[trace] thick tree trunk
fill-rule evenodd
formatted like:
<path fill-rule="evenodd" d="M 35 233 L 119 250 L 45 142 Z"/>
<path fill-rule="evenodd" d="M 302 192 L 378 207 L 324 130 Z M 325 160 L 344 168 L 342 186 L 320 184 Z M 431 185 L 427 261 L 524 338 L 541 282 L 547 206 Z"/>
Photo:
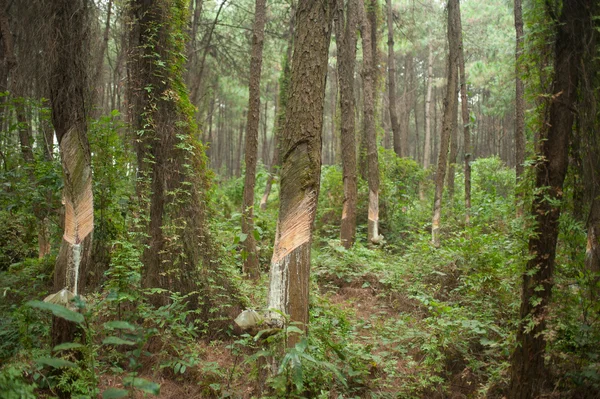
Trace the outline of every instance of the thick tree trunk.
<path fill-rule="evenodd" d="M 459 36 L 459 63 L 460 85 L 461 107 L 464 143 L 463 142 L 464 164 L 465 208 L 465 221 L 468 225 L 470 222 L 471 194 L 471 164 L 470 166 L 471 155 L 470 117 L 469 112 L 467 90 L 467 85 L 465 67 L 464 51 L 462 29 L 462 22 L 459 8 L 459 17 L 458 21 L 460 25 L 458 30 Z"/>
<path fill-rule="evenodd" d="M 392 134 L 395 139 L 400 137 L 400 129 L 397 111 L 396 88 L 396 70 L 394 50 L 393 18 L 392 4 L 392 0 L 386 0 L 387 6 L 387 17 L 388 39 L 388 82 L 389 110 L 392 132 Z M 394 147 L 396 155 L 400 156 L 400 144 L 398 143 Z M 397 139 L 393 141 L 396 143 Z"/>
<path fill-rule="evenodd" d="M 357 1 L 363 0 L 347 0 L 345 16 L 344 15 L 344 1 L 338 1 L 337 17 L 335 27 L 338 46 L 338 70 L 341 116 L 341 145 L 344 192 L 344 198 L 340 231 L 341 244 L 346 248 L 352 247 L 355 241 L 356 230 L 357 194 L 356 149 L 354 81 L 354 74 L 356 55 Z"/>
<path fill-rule="evenodd" d="M 556 35 L 554 77 L 547 121 L 542 124 L 540 147 L 541 155 L 536 165 L 536 191 L 532 206 L 532 215 L 536 221 L 535 233 L 529 238 L 529 252 L 531 257 L 527 264 L 523 279 L 519 325 L 516 339 L 517 345 L 511 358 L 511 380 L 508 398 L 513 399 L 538 398 L 546 381 L 544 370 L 544 355 L 546 342 L 544 333 L 553 284 L 553 273 L 558 230 L 558 223 L 561 209 L 559 205 L 563 196 L 563 184 L 568 167 L 568 153 L 574 118 L 573 106 L 577 98 L 577 88 L 580 75 L 578 70 L 582 54 L 582 39 L 591 29 L 591 10 L 594 0 L 564 0 Z"/>
<path fill-rule="evenodd" d="M 367 157 L 367 167 L 369 192 L 368 215 L 368 242 L 378 243 L 379 237 L 379 170 L 375 123 L 375 66 L 373 62 L 373 42 L 371 25 L 366 15 L 363 2 L 359 0 L 357 4 L 359 27 L 361 33 L 363 56 L 363 65 L 362 72 L 364 99 L 363 104 L 363 110 L 364 136 L 366 141 Z"/>
<path fill-rule="evenodd" d="M 228 311 L 223 308 L 223 290 L 232 301 L 236 301 L 236 290 L 222 271 L 217 271 L 218 264 L 207 226 L 206 217 L 207 162 L 203 147 L 195 138 L 197 128 L 193 119 L 193 110 L 181 73 L 185 62 L 182 30 L 186 13 L 183 3 L 171 0 L 131 0 L 130 7 L 132 23 L 128 76 L 131 127 L 136 136 L 140 203 L 147 225 L 140 226 L 148 236 L 142 259 L 144 266 L 142 281 L 144 287 L 161 288 L 185 294 L 199 291 L 203 297 L 200 303 L 195 302 L 195 296 L 190 297 L 190 307 L 202 307 L 199 317 L 207 321 L 214 321 L 215 310 Z M 169 294 L 160 294 L 153 298 L 156 304 L 163 304 L 169 301 Z"/>
<path fill-rule="evenodd" d="M 255 17 L 253 29 L 253 36 L 250 69 L 249 96 L 249 103 L 247 117 L 247 122 L 245 163 L 246 169 L 243 196 L 242 223 L 242 233 L 246 235 L 244 243 L 245 255 L 243 269 L 252 279 L 258 279 L 260 275 L 259 270 L 259 263 L 254 234 L 253 210 L 254 206 L 254 191 L 256 179 L 256 171 L 260 106 L 260 81 L 262 66 L 262 57 L 264 37 L 264 28 L 266 20 L 266 0 L 255 0 Z"/>
<path fill-rule="evenodd" d="M 299 322 L 305 329 L 308 322 L 308 308 L 310 261 L 310 250 L 312 238 L 312 228 L 316 212 L 319 192 L 321 159 L 321 138 L 323 123 L 323 111 L 333 8 L 329 1 L 307 0 L 298 3 L 290 88 L 285 121 L 280 140 L 282 166 L 281 173 L 280 208 L 270 273 L 270 281 L 267 307 L 288 314 L 292 322 Z M 272 311 L 271 320 L 276 324 L 282 325 L 281 315 Z M 292 347 L 298 340 L 293 334 L 287 342 Z"/>
<path fill-rule="evenodd" d="M 448 37 L 449 47 L 446 95 L 444 101 L 444 109 L 440 142 L 440 146 L 435 183 L 434 205 L 432 221 L 432 243 L 435 247 L 439 247 L 440 243 L 440 231 L 442 198 L 450 140 L 453 131 L 456 130 L 458 101 L 457 102 L 458 81 L 459 40 L 458 33 L 459 25 L 458 20 L 459 16 L 459 5 L 458 0 L 449 0 L 448 5 Z"/>
<path fill-rule="evenodd" d="M 89 265 L 94 224 L 92 184 L 91 157 L 87 135 L 87 105 L 91 97 L 87 76 L 89 37 L 88 7 L 85 1 L 77 0 L 52 0 L 47 5 L 54 16 L 51 33 L 49 58 L 50 70 L 49 89 L 53 123 L 60 150 L 64 180 L 63 201 L 65 206 L 64 231 L 60 251 L 55 264 L 54 281 L 54 291 L 60 291 L 65 289 L 77 296 L 84 291 L 85 276 Z M 55 318 L 53 325 L 53 344 L 72 341 L 76 326 L 61 319 Z"/>

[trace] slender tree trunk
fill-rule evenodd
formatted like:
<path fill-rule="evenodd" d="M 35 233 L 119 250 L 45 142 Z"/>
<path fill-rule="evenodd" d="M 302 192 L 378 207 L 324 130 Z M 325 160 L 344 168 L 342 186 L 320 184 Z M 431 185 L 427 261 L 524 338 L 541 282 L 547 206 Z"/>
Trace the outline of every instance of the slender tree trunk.
<path fill-rule="evenodd" d="M 435 247 L 440 247 L 440 231 L 442 198 L 448 153 L 452 131 L 456 130 L 457 116 L 457 106 L 459 46 L 458 33 L 459 25 L 457 21 L 459 17 L 459 8 L 458 0 L 449 0 L 448 5 L 448 37 L 449 47 L 446 95 L 444 101 L 444 110 L 442 124 L 442 128 L 435 185 L 434 205 L 432 221 L 432 242 Z"/>
<path fill-rule="evenodd" d="M 508 398 L 513 399 L 538 398 L 546 381 L 544 370 L 544 355 L 546 342 L 544 333 L 553 284 L 553 273 L 558 230 L 558 223 L 561 210 L 560 203 L 563 196 L 563 184 L 568 167 L 568 153 L 574 118 L 573 106 L 577 98 L 577 88 L 580 77 L 579 70 L 582 54 L 582 45 L 585 36 L 591 34 L 591 9 L 595 2 L 591 0 L 564 0 L 556 30 L 554 78 L 549 108 L 548 120 L 540 126 L 543 139 L 540 143 L 541 153 L 536 166 L 536 191 L 532 206 L 532 215 L 536 221 L 535 233 L 529 238 L 529 247 L 530 259 L 527 264 L 523 279 L 519 325 L 516 339 L 517 345 L 511 358 L 511 380 Z"/>
<path fill-rule="evenodd" d="M 238 141 L 236 149 L 236 155 L 235 159 L 236 165 L 236 174 L 235 172 L 236 177 L 241 176 L 241 162 L 243 154 L 242 150 L 246 128 L 245 124 L 247 117 L 246 111 L 244 111 L 242 118 L 240 121 L 238 137 Z"/>
<path fill-rule="evenodd" d="M 194 76 L 192 80 L 192 86 L 190 92 L 191 93 L 190 98 L 192 104 L 196 104 L 198 100 L 199 96 L 199 92 L 204 72 L 207 57 L 212 40 L 214 30 L 218 22 L 219 17 L 221 12 L 223 8 L 226 4 L 228 0 L 223 0 L 220 4 L 208 34 L 206 37 L 202 57 L 200 61 L 198 72 Z"/>
<path fill-rule="evenodd" d="M 428 169 L 430 164 L 431 154 L 431 122 L 432 106 L 434 105 L 432 102 L 433 73 L 433 45 L 431 39 L 428 45 L 428 69 L 427 92 L 426 96 L 425 119 L 425 139 L 423 157 L 423 165 L 424 169 Z"/>
<path fill-rule="evenodd" d="M 459 17 L 458 21 L 460 25 L 458 30 L 459 34 L 459 65 L 460 83 L 461 109 L 463 126 L 464 140 L 463 150 L 464 154 L 464 175 L 465 197 L 465 221 L 468 225 L 470 222 L 471 195 L 471 167 L 470 163 L 471 155 L 470 118 L 469 112 L 467 90 L 467 85 L 465 67 L 464 51 L 462 29 L 462 21 L 459 8 Z"/>
<path fill-rule="evenodd" d="M 280 208 L 270 272 L 270 281 L 267 307 L 288 314 L 292 322 L 299 322 L 305 329 L 308 322 L 309 278 L 310 270 L 310 250 L 312 238 L 312 227 L 315 217 L 319 193 L 321 158 L 321 138 L 323 123 L 323 111 L 328 63 L 328 54 L 333 13 L 332 5 L 329 1 L 315 0 L 306 0 L 298 3 L 290 88 L 285 123 L 280 140 L 282 165 L 281 174 Z M 281 315 L 272 311 L 271 322 L 277 325 L 282 325 Z M 292 334 L 288 340 L 288 346 L 293 346 L 297 341 L 297 336 Z"/>
<path fill-rule="evenodd" d="M 277 107 L 279 111 L 275 115 L 273 146 L 273 154 L 271 163 L 269 168 L 269 172 L 264 193 L 260 203 L 260 208 L 265 211 L 275 174 L 275 170 L 279 165 L 280 152 L 279 143 L 279 138 L 281 133 L 281 129 L 285 123 L 285 116 L 288 94 L 288 90 L 291 71 L 291 64 L 293 45 L 295 18 L 295 6 L 292 0 L 291 13 L 288 31 L 288 43 L 282 69 L 279 85 L 279 93 Z"/>
<path fill-rule="evenodd" d="M 394 140 L 394 148 L 396 155 L 401 156 L 399 139 L 400 137 L 400 129 L 397 111 L 396 88 L 396 70 L 394 50 L 393 19 L 392 0 L 386 0 L 387 6 L 388 47 L 388 81 L 389 111 L 391 123 L 392 133 Z"/>
<path fill-rule="evenodd" d="M 525 106 L 524 99 L 524 84 L 521 78 L 522 72 L 522 63 L 520 59 L 524 46 L 524 33 L 522 11 L 522 0 L 514 0 L 514 19 L 516 35 L 515 54 L 515 89 L 516 93 L 515 98 L 515 164 L 517 184 L 519 184 L 524 171 L 525 151 L 525 123 L 524 110 Z M 522 199 L 522 195 L 517 195 L 517 216 L 521 216 L 523 212 Z"/>
<path fill-rule="evenodd" d="M 363 108 L 364 137 L 366 141 L 367 153 L 367 165 L 369 192 L 368 219 L 368 242 L 378 243 L 379 237 L 379 171 L 375 123 L 375 67 L 373 64 L 373 48 L 371 24 L 370 24 L 364 9 L 364 4 L 359 0 L 358 3 L 358 14 L 359 28 L 361 33 L 363 56 L 363 65 L 362 72 L 364 99 Z"/>
<path fill-rule="evenodd" d="M 344 2 L 338 1 L 337 17 L 335 27 L 338 46 L 338 73 L 340 97 L 341 121 L 341 143 L 344 195 L 340 233 L 341 243 L 346 248 L 352 247 L 355 241 L 356 229 L 357 188 L 355 114 L 354 79 L 354 74 L 356 55 L 357 1 L 363 0 L 347 0 L 345 16 L 344 15 Z"/>
<path fill-rule="evenodd" d="M 266 100 L 264 106 L 262 129 L 262 141 L 261 139 L 262 144 L 261 159 L 263 166 L 266 166 L 268 161 L 268 147 L 267 128 L 268 106 L 268 100 Z M 268 83 L 265 90 L 267 95 L 264 97 L 268 98 L 268 93 L 270 90 L 270 86 Z M 260 110 L 259 113 L 260 115 Z"/>
<path fill-rule="evenodd" d="M 409 144 L 410 108 L 409 104 L 412 104 L 413 84 L 413 57 L 412 53 L 407 53 L 405 57 L 404 78 L 404 90 L 401 108 L 402 109 L 401 116 L 401 121 L 399 143 L 400 149 L 395 148 L 396 154 L 398 150 L 401 157 L 409 157 Z"/>
<path fill-rule="evenodd" d="M 95 104 L 98 102 L 97 99 L 99 93 L 98 91 L 105 87 L 105 82 L 101 81 L 102 74 L 104 70 L 104 66 L 105 54 L 108 48 L 109 37 L 111 16 L 112 12 L 113 0 L 109 0 L 107 4 L 107 10 L 105 26 L 103 34 L 103 38 L 102 43 L 97 55 L 92 83 L 97 88 L 95 92 L 94 98 L 94 105 L 98 107 L 100 112 L 101 112 L 102 101 L 100 104 Z M 98 111 L 94 112 L 94 113 L 98 114 Z"/>
<path fill-rule="evenodd" d="M 454 127 L 451 132 L 450 143 L 450 147 L 448 159 L 447 183 L 448 195 L 450 201 L 452 204 L 454 200 L 455 182 L 455 168 L 457 156 L 458 146 L 458 130 L 457 126 L 458 114 L 458 101 L 454 111 L 453 119 L 454 121 Z"/>
<path fill-rule="evenodd" d="M 266 20 L 266 0 L 255 0 L 255 18 L 254 22 L 251 61 L 250 69 L 249 102 L 247 120 L 245 167 L 246 166 L 243 198 L 242 221 L 242 233 L 246 235 L 244 243 L 245 254 L 243 270 L 253 279 L 258 279 L 260 275 L 259 263 L 254 234 L 253 210 L 254 206 L 254 191 L 256 179 L 256 169 L 258 142 L 258 134 L 260 110 L 260 81 L 262 66 L 262 57 L 264 37 L 264 28 Z"/>

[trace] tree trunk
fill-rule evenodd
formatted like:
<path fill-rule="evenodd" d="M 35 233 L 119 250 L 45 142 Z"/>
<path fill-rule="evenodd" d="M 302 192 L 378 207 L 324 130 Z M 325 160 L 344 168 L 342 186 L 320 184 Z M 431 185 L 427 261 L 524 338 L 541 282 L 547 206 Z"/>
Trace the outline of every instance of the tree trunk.
<path fill-rule="evenodd" d="M 431 158 L 431 123 L 432 105 L 433 107 L 432 98 L 433 76 L 433 45 L 431 39 L 428 45 L 428 69 L 427 92 L 426 96 L 425 119 L 425 139 L 423 157 L 423 166 L 426 171 L 429 167 Z"/>
<path fill-rule="evenodd" d="M 463 129 L 464 145 L 463 143 L 464 163 L 465 209 L 465 221 L 468 225 L 470 222 L 471 195 L 471 167 L 470 163 L 471 155 L 470 118 L 469 112 L 467 90 L 467 85 L 465 67 L 464 51 L 462 29 L 462 22 L 459 8 L 459 17 L 458 21 L 460 25 L 458 30 L 459 36 L 459 64 L 460 84 L 461 106 Z"/>
<path fill-rule="evenodd" d="M 525 151 L 525 123 L 524 110 L 525 106 L 524 99 L 524 84 L 521 78 L 523 66 L 520 58 L 522 54 L 524 46 L 524 33 L 522 11 L 522 0 L 514 0 L 514 19 L 516 33 L 515 56 L 515 130 L 514 134 L 515 146 L 515 164 L 517 184 L 519 184 L 524 171 Z M 517 216 L 521 216 L 523 212 L 522 195 L 517 195 Z"/>
<path fill-rule="evenodd" d="M 398 143 L 400 135 L 400 130 L 397 111 L 396 88 L 396 70 L 394 50 L 393 19 L 392 4 L 392 0 L 386 0 L 387 6 L 388 47 L 388 81 L 389 111 L 391 123 L 392 133 L 394 140 L 394 148 L 396 155 L 400 156 L 400 143 Z"/>
<path fill-rule="evenodd" d="M 260 106 L 260 81 L 262 66 L 262 57 L 264 37 L 264 28 L 266 20 L 266 0 L 255 0 L 255 13 L 250 70 L 249 95 L 249 101 L 247 117 L 247 122 L 245 163 L 246 169 L 243 196 L 242 223 L 242 233 L 246 235 L 244 243 L 245 252 L 243 271 L 253 279 L 258 279 L 260 275 L 259 268 L 259 263 L 254 234 L 253 210 L 254 206 L 254 191 L 256 179 L 256 171 Z"/>
<path fill-rule="evenodd" d="M 200 318 L 210 322 L 222 304 L 223 291 L 235 302 L 236 291 L 218 265 L 206 222 L 206 191 L 209 185 L 206 160 L 203 147 L 195 138 L 197 127 L 194 122 L 193 111 L 181 73 L 185 61 L 182 28 L 185 24 L 185 11 L 183 3 L 170 0 L 131 0 L 130 58 L 128 63 L 130 118 L 133 131 L 136 135 L 136 150 L 138 158 L 138 190 L 144 223 L 141 227 L 148 237 L 142 259 L 144 266 L 142 281 L 144 287 L 159 288 L 182 293 L 202 292 L 201 303 L 195 302 L 197 295 L 190 296 L 190 308 L 201 306 Z M 158 294 L 152 300 L 158 305 L 169 301 L 169 294 Z"/>
<path fill-rule="evenodd" d="M 101 113 L 102 103 L 97 104 L 98 100 L 97 100 L 99 92 L 103 87 L 104 83 L 101 79 L 104 68 L 105 53 L 108 48 L 109 37 L 111 16 L 112 12 L 113 0 L 108 0 L 107 6 L 107 10 L 105 26 L 103 34 L 103 38 L 101 46 L 98 52 L 95 67 L 92 83 L 96 88 L 93 101 L 93 105 L 97 107 L 98 111 L 93 112 L 97 114 L 99 110 Z"/>
<path fill-rule="evenodd" d="M 554 77 L 552 91 L 553 95 L 550 99 L 548 118 L 541 126 L 540 156 L 536 165 L 536 191 L 532 206 L 532 215 L 536 221 L 535 230 L 529 240 L 530 259 L 527 264 L 523 279 L 519 325 L 516 340 L 517 344 L 511 360 L 511 380 L 508 398 L 513 399 L 538 398 L 545 383 L 544 372 L 544 355 L 546 343 L 544 332 L 553 283 L 553 273 L 558 230 L 558 223 L 561 209 L 559 205 L 563 196 L 563 184 L 568 167 L 569 138 L 572 132 L 574 117 L 573 106 L 577 98 L 577 89 L 579 78 L 579 65 L 581 61 L 583 36 L 591 33 L 591 9 L 595 0 L 565 0 L 556 30 Z"/>
<path fill-rule="evenodd" d="M 54 281 L 54 291 L 60 291 L 65 289 L 77 296 L 84 291 L 85 276 L 89 265 L 94 224 L 92 184 L 91 157 L 87 135 L 87 105 L 91 97 L 87 76 L 89 41 L 88 5 L 83 0 L 54 0 L 48 2 L 47 7 L 52 10 L 53 20 L 50 42 L 52 44 L 49 55 L 50 70 L 49 89 L 53 123 L 60 150 L 64 180 L 63 201 L 65 207 L 64 230 L 60 250 L 55 264 Z M 63 342 L 70 342 L 74 337 L 75 325 L 62 319 L 54 318 L 52 338 L 54 345 Z"/>
<path fill-rule="evenodd" d="M 280 140 L 282 165 L 281 172 L 280 208 L 270 272 L 270 282 L 267 307 L 289 315 L 291 321 L 300 323 L 304 329 L 308 323 L 308 306 L 310 263 L 310 250 L 312 238 L 312 228 L 316 212 L 319 192 L 321 159 L 321 138 L 323 123 L 323 111 L 333 8 L 329 1 L 307 0 L 298 3 L 290 88 L 285 121 Z M 282 319 L 279 313 L 271 312 L 273 324 L 282 325 Z M 291 335 L 288 340 L 288 346 L 293 346 L 297 341 L 297 336 Z"/>
<path fill-rule="evenodd" d="M 446 95 L 444 99 L 444 110 L 442 122 L 442 128 L 435 184 L 434 205 L 432 221 L 432 244 L 436 247 L 440 247 L 440 230 L 442 198 L 448 153 L 452 131 L 456 130 L 457 116 L 458 69 L 459 51 L 459 41 L 458 33 L 459 25 L 458 20 L 459 16 L 459 5 L 458 0 L 449 0 L 448 5 L 448 38 L 449 46 L 448 63 Z"/>
<path fill-rule="evenodd" d="M 273 182 L 276 168 L 279 166 L 279 159 L 280 155 L 279 140 L 282 128 L 285 123 L 285 115 L 288 95 L 289 83 L 291 72 L 291 62 L 293 46 L 293 42 L 295 19 L 295 6 L 292 0 L 291 12 L 288 31 L 288 43 L 285 56 L 284 57 L 281 75 L 279 83 L 279 93 L 277 106 L 278 110 L 275 116 L 273 146 L 273 154 L 271 163 L 269 168 L 269 172 L 264 193 L 260 203 L 260 208 L 265 211 L 267 204 Z"/>
<path fill-rule="evenodd" d="M 395 150 L 396 154 L 399 152 L 401 157 L 409 157 L 409 141 L 410 113 L 411 107 L 408 105 L 413 103 L 413 56 L 410 52 L 406 54 L 404 72 L 404 89 L 403 98 L 401 106 L 402 111 L 401 114 L 401 121 L 399 143 L 400 148 Z"/>
<path fill-rule="evenodd" d="M 356 55 L 357 1 L 363 0 L 347 0 L 345 18 L 344 14 L 344 2 L 338 1 L 337 17 L 335 27 L 338 46 L 338 73 L 340 97 L 341 119 L 341 143 L 343 176 L 344 198 L 340 231 L 341 244 L 346 248 L 352 247 L 355 241 L 356 229 L 357 188 L 355 122 L 354 74 Z"/>
<path fill-rule="evenodd" d="M 378 243 L 379 238 L 379 169 L 376 137 L 375 120 L 375 66 L 373 63 L 373 47 L 371 25 L 367 17 L 362 1 L 358 1 L 358 13 L 359 29 L 361 33 L 363 56 L 363 63 L 362 74 L 364 98 L 363 105 L 363 110 L 364 136 L 366 141 L 367 153 L 367 166 L 369 193 L 368 216 L 368 242 Z"/>

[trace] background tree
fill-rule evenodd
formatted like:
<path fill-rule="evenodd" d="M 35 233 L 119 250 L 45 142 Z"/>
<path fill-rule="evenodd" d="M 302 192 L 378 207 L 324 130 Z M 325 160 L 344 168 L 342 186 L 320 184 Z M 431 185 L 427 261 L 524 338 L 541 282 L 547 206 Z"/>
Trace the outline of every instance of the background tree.
<path fill-rule="evenodd" d="M 341 115 L 341 153 L 343 172 L 344 197 L 340 233 L 341 242 L 344 247 L 349 248 L 354 244 L 356 231 L 357 193 L 355 113 L 354 82 L 354 75 L 356 56 L 357 5 L 355 0 L 339 1 L 335 21 L 336 37 L 338 53 L 338 72 Z"/>
<path fill-rule="evenodd" d="M 376 73 L 374 61 L 374 49 L 376 49 L 376 39 L 372 35 L 373 31 L 369 20 L 365 11 L 363 2 L 359 1 L 357 10 L 358 14 L 359 27 L 362 41 L 363 61 L 362 71 L 363 89 L 363 135 L 366 142 L 367 154 L 367 165 L 369 190 L 368 213 L 368 229 L 367 238 L 369 242 L 376 243 L 379 239 L 379 166 L 375 122 L 375 103 Z M 373 7 L 375 2 L 371 2 L 371 7 Z M 369 12 L 375 12 L 374 9 Z"/>
<path fill-rule="evenodd" d="M 456 128 L 458 81 L 459 41 L 460 13 L 458 0 L 449 0 L 447 9 L 448 17 L 448 24 L 447 22 L 449 48 L 448 59 L 447 82 L 446 95 L 444 101 L 444 111 L 442 125 L 442 131 L 438 162 L 435 180 L 435 191 L 432 224 L 432 244 L 437 247 L 440 245 L 440 231 L 442 200 L 444 181 L 446 171 L 451 134 Z"/>
<path fill-rule="evenodd" d="M 256 179 L 256 169 L 260 104 L 260 81 L 262 65 L 262 55 L 266 14 L 266 0 L 257 0 L 255 4 L 255 16 L 252 40 L 252 49 L 249 80 L 249 99 L 246 128 L 245 163 L 246 167 L 242 211 L 242 233 L 246 235 L 244 243 L 246 254 L 244 262 L 244 271 L 249 274 L 251 278 L 255 279 L 259 278 L 259 269 L 258 256 L 256 252 L 256 240 L 254 236 L 253 210 L 254 206 L 254 191 Z"/>

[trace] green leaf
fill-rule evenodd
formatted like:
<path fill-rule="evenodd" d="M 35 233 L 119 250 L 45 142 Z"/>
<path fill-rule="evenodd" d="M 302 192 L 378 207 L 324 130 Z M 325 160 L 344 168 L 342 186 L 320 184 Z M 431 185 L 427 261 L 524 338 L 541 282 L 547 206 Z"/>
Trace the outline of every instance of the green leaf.
<path fill-rule="evenodd" d="M 102 342 L 105 346 L 110 344 L 115 345 L 128 345 L 132 346 L 137 344 L 136 343 L 132 341 L 113 336 L 104 339 Z"/>
<path fill-rule="evenodd" d="M 124 384 L 127 386 L 132 386 L 143 391 L 144 392 L 155 395 L 160 395 L 160 385 L 156 383 L 142 378 L 134 377 L 128 377 L 123 379 Z"/>
<path fill-rule="evenodd" d="M 289 326 L 286 331 L 287 331 L 288 335 L 289 333 L 293 333 L 304 334 L 304 331 L 303 331 L 299 328 L 295 326 Z"/>
<path fill-rule="evenodd" d="M 260 241 L 260 237 L 261 237 L 259 232 L 257 230 L 253 230 L 253 235 L 256 241 Z"/>
<path fill-rule="evenodd" d="M 244 233 L 240 233 L 239 236 L 239 242 L 243 242 L 242 243 L 247 239 L 248 234 Z"/>
<path fill-rule="evenodd" d="M 51 357 L 53 358 L 39 358 L 35 360 L 37 363 L 47 365 L 54 368 L 71 367 L 76 367 L 78 366 L 74 363 L 66 360 L 65 359 L 57 358 Z"/>
<path fill-rule="evenodd" d="M 129 391 L 123 389 L 115 388 L 109 388 L 103 392 L 102 397 L 104 399 L 116 399 L 126 397 L 129 393 Z"/>
<path fill-rule="evenodd" d="M 25 305 L 32 307 L 44 310 L 49 310 L 56 316 L 75 323 L 80 324 L 80 325 L 84 323 L 84 318 L 81 314 L 66 308 L 66 307 L 56 304 L 34 300 L 32 301 L 28 301 Z"/>
<path fill-rule="evenodd" d="M 58 345 L 53 348 L 53 351 L 69 350 L 83 347 L 85 346 L 79 343 L 64 343 Z"/>
<path fill-rule="evenodd" d="M 104 324 L 105 327 L 111 329 L 119 329 L 128 330 L 132 331 L 135 330 L 135 326 L 125 321 L 111 321 Z"/>

